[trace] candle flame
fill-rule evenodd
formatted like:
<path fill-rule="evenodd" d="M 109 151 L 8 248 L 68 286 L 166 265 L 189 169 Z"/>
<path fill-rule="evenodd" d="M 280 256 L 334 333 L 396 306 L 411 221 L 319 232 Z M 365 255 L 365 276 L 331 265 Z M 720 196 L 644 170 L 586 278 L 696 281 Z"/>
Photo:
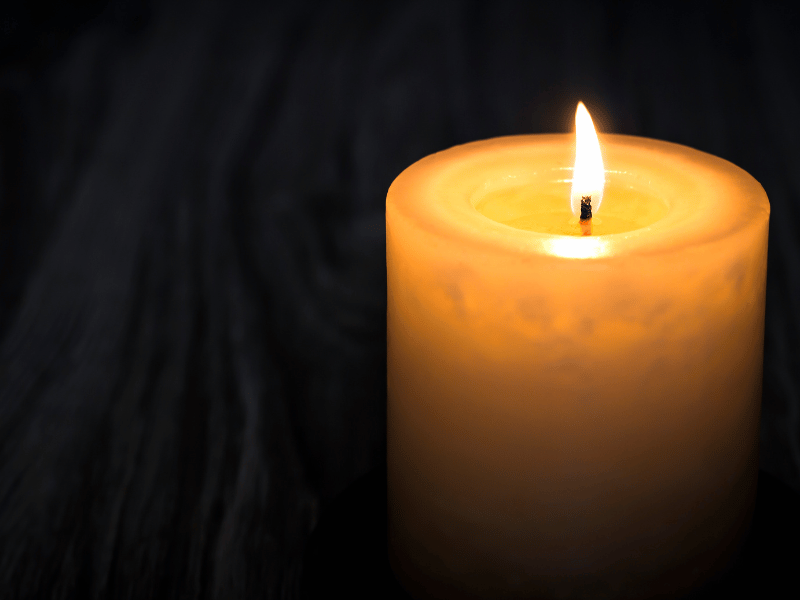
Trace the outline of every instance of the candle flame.
<path fill-rule="evenodd" d="M 605 174 L 599 142 L 590 114 L 583 103 L 579 101 L 576 113 L 576 150 L 571 193 L 571 212 L 576 216 L 580 216 L 581 198 L 585 196 L 591 196 L 591 206 L 593 215 L 599 209 L 602 198 L 605 181 Z"/>

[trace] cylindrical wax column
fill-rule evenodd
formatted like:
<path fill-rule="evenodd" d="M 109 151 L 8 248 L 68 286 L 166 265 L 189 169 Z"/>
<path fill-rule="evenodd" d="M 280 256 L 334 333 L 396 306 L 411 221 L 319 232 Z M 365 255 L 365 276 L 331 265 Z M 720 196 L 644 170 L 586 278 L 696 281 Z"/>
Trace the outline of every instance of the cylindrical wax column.
<path fill-rule="evenodd" d="M 717 157 L 670 143 L 619 135 L 601 136 L 608 181 L 598 221 L 605 217 L 612 233 L 585 237 L 551 234 L 571 231 L 569 201 L 573 140 L 568 134 L 505 137 L 463 145 L 425 158 L 402 172 L 389 189 L 386 210 L 388 301 L 388 489 L 389 551 L 394 571 L 409 590 L 420 597 L 638 597 L 654 593 L 677 594 L 700 584 L 725 566 L 748 528 L 756 487 L 769 205 L 762 187 L 743 170 Z M 563 193 L 563 215 L 552 199 Z"/>

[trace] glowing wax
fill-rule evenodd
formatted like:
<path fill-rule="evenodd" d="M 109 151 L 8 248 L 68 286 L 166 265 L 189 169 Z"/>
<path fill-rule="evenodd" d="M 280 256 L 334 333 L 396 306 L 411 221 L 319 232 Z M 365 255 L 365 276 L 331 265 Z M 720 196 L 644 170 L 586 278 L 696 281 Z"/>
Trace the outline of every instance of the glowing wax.
<path fill-rule="evenodd" d="M 719 158 L 675 144 L 630 136 L 600 135 L 606 174 L 605 192 L 590 235 L 583 238 L 569 202 L 575 139 L 569 135 L 533 135 L 500 138 L 458 146 L 423 159 L 406 169 L 389 188 L 386 207 L 388 299 L 388 486 L 389 552 L 394 571 L 406 587 L 418 597 L 634 597 L 657 593 L 678 595 L 697 586 L 727 565 L 749 526 L 756 489 L 769 205 L 762 187 L 743 170 Z"/>

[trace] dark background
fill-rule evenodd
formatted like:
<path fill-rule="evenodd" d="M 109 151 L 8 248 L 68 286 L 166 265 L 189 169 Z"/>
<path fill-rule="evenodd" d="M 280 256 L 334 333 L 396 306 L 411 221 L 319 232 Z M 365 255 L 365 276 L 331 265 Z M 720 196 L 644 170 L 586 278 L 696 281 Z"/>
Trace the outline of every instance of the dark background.
<path fill-rule="evenodd" d="M 385 434 L 385 313 L 384 200 L 392 179 L 416 159 L 458 143 L 506 134 L 571 131 L 576 101 L 584 100 L 601 130 L 666 139 L 721 156 L 743 167 L 764 185 L 771 203 L 761 467 L 800 491 L 800 363 L 798 359 L 800 156 L 800 23 L 793 9 L 778 3 L 698 2 L 657 7 L 647 2 L 293 2 L 100 0 L 81 2 L 5 3 L 0 10 L 0 586 L 2 598 L 292 598 L 297 590 L 303 545 L 322 511 L 348 484 L 383 461 Z"/>

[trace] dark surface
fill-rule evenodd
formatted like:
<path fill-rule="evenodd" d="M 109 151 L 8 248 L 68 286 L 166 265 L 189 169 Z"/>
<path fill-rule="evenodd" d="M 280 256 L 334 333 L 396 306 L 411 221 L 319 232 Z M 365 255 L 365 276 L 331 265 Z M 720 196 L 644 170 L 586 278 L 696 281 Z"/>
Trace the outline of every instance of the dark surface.
<path fill-rule="evenodd" d="M 387 556 L 386 468 L 378 467 L 352 484 L 324 512 L 306 547 L 300 594 L 302 600 L 319 600 L 336 597 L 361 598 L 411 599 L 393 575 Z M 800 495 L 768 473 L 760 472 L 757 499 L 751 528 L 741 554 L 723 576 L 691 595 L 692 600 L 710 598 L 800 597 L 800 581 L 797 577 L 797 566 L 800 562 Z"/>
<path fill-rule="evenodd" d="M 347 485 L 385 460 L 385 194 L 393 178 L 414 161 L 455 144 L 506 134 L 571 131 L 576 101 L 585 101 L 601 131 L 647 136 L 685 144 L 735 162 L 760 180 L 772 202 L 760 466 L 800 490 L 800 227 L 800 24 L 790 4 L 733 2 L 670 3 L 665 9 L 648 2 L 346 2 L 219 0 L 12 1 L 0 3 L 0 597 L 150 599 L 289 598 L 296 596 L 301 550 L 320 513 Z"/>

